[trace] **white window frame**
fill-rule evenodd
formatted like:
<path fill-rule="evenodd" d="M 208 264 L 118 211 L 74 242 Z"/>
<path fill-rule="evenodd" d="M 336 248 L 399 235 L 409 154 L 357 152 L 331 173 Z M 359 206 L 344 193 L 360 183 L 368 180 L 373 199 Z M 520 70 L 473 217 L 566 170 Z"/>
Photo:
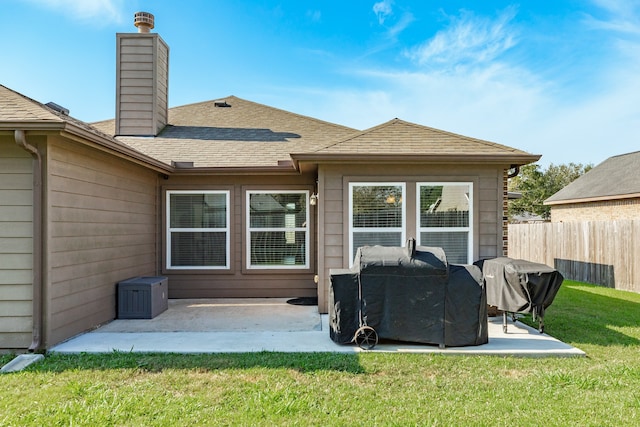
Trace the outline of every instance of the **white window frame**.
<path fill-rule="evenodd" d="M 472 263 L 473 257 L 473 249 L 474 245 L 473 240 L 473 226 L 474 222 L 473 213 L 473 182 L 416 182 L 416 212 L 417 244 L 422 246 L 421 237 L 423 232 L 468 232 L 467 264 Z M 469 204 L 469 223 L 468 227 L 421 227 L 421 218 L 420 205 L 421 207 L 420 191 L 422 186 L 464 186 L 468 188 L 469 192 L 468 200 Z"/>
<path fill-rule="evenodd" d="M 287 190 L 272 189 L 268 190 L 246 190 L 245 208 L 246 212 L 246 250 L 246 268 L 249 270 L 306 270 L 310 268 L 310 208 L 309 200 L 310 194 L 309 190 Z M 306 216 L 305 221 L 305 227 L 292 227 L 252 228 L 250 214 L 250 199 L 253 194 L 305 194 L 305 212 Z M 264 265 L 251 265 L 251 234 L 253 231 L 260 232 L 305 232 L 305 265 L 288 265 L 284 264 Z"/>
<path fill-rule="evenodd" d="M 231 262 L 230 239 L 231 230 L 230 227 L 230 190 L 166 190 L 166 270 L 229 270 Z M 224 194 L 226 202 L 226 227 L 222 228 L 171 228 L 171 194 Z M 223 266 L 176 266 L 172 265 L 171 254 L 171 232 L 221 232 L 223 231 L 226 233 L 226 245 L 225 249 L 226 257 L 226 264 Z"/>
<path fill-rule="evenodd" d="M 399 246 L 402 246 L 406 240 L 406 229 L 407 225 L 406 218 L 406 199 L 407 195 L 406 190 L 406 182 L 357 182 L 349 182 L 349 193 L 348 198 L 349 209 L 348 216 L 349 238 L 349 265 L 353 266 L 354 240 L 354 231 L 363 232 L 400 232 L 401 234 Z M 353 188 L 356 187 L 372 186 L 397 186 L 401 187 L 403 200 L 401 205 L 402 227 L 391 227 L 387 228 L 373 227 L 359 227 L 355 228 L 353 222 Z"/>

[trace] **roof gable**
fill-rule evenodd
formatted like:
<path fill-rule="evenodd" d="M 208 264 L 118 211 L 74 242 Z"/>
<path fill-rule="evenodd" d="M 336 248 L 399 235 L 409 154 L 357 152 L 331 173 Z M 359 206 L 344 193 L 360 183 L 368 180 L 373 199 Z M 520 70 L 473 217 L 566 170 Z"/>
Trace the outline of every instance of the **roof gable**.
<path fill-rule="evenodd" d="M 640 175 L 638 171 L 640 167 L 640 151 L 631 153 L 610 157 L 547 199 L 544 203 L 549 205 L 584 201 L 614 199 L 632 197 L 640 197 Z"/>
<path fill-rule="evenodd" d="M 371 156 L 400 157 L 436 161 L 450 161 L 465 158 L 471 160 L 491 159 L 516 164 L 523 164 L 536 161 L 540 156 L 530 154 L 510 147 L 437 129 L 404 121 L 397 118 L 318 149 L 313 154 L 320 158 L 338 157 L 352 158 L 356 156 L 373 157 Z M 302 154 L 293 156 L 300 159 L 309 159 L 314 155 Z"/>
<path fill-rule="evenodd" d="M 336 143 L 318 150 L 316 152 L 329 153 L 369 153 L 374 152 L 382 154 L 440 154 L 445 153 L 449 154 L 466 153 L 470 154 L 485 153 L 525 153 L 516 149 L 495 143 L 465 136 L 425 126 L 404 121 L 397 118 L 359 133 Z"/>

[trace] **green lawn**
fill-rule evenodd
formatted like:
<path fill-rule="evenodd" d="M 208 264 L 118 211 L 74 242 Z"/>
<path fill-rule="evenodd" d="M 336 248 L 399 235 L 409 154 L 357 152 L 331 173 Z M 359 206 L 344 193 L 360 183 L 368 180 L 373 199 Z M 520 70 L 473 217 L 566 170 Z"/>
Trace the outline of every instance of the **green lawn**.
<path fill-rule="evenodd" d="M 22 372 L 0 376 L 0 426 L 107 425 L 153 426 L 158 425 L 312 425 L 555 426 L 640 426 L 640 295 L 565 281 L 554 303 L 546 312 L 545 332 L 586 351 L 587 358 L 529 358 L 366 353 L 362 354 L 296 354 L 266 353 L 223 355 L 170 355 L 123 353 L 103 355 L 52 356 Z M 0 363 L 6 363 L 11 357 L 0 357 Z"/>

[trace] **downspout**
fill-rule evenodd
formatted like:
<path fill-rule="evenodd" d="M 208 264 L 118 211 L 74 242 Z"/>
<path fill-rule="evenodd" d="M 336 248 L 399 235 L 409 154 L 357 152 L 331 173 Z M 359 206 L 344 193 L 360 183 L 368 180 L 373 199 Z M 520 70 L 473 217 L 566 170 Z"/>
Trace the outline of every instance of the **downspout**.
<path fill-rule="evenodd" d="M 44 254 L 43 247 L 42 230 L 43 212 L 42 197 L 43 193 L 42 188 L 42 158 L 40 153 L 36 147 L 28 143 L 26 139 L 26 134 L 24 130 L 15 130 L 14 136 L 16 144 L 29 153 L 35 161 L 33 172 L 33 285 L 33 313 L 32 342 L 28 350 L 31 352 L 43 351 L 43 333 L 44 325 L 43 306 L 44 284 L 42 271 Z"/>

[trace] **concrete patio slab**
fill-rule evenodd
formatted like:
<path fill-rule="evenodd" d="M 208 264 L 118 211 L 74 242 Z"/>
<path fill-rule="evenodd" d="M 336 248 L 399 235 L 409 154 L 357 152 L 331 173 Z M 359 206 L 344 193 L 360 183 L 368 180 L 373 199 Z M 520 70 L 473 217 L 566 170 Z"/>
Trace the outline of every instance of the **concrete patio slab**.
<path fill-rule="evenodd" d="M 123 319 L 115 320 L 97 329 L 97 333 L 118 332 L 254 332 L 258 331 L 287 332 L 321 331 L 321 321 L 317 306 L 302 306 L 287 304 L 287 298 L 247 298 L 245 299 L 172 299 L 168 301 L 168 310 L 151 319 Z"/>
<path fill-rule="evenodd" d="M 365 351 L 354 345 L 338 345 L 329 338 L 328 316 L 318 314 L 316 306 L 295 306 L 286 303 L 286 299 L 266 299 L 232 300 L 216 299 L 212 300 L 171 300 L 169 310 L 154 319 L 140 320 L 117 320 L 93 331 L 78 336 L 60 344 L 50 350 L 56 353 L 101 353 L 117 351 L 127 352 L 204 353 L 228 353 L 268 351 L 275 352 L 329 352 L 356 353 Z M 509 319 L 507 334 L 503 332 L 502 317 L 489 318 L 489 343 L 481 346 L 449 347 L 442 349 L 435 345 L 395 342 L 380 342 L 371 352 L 434 353 L 445 354 L 518 356 L 525 357 L 566 357 L 585 356 L 584 352 L 523 324 Z"/>

